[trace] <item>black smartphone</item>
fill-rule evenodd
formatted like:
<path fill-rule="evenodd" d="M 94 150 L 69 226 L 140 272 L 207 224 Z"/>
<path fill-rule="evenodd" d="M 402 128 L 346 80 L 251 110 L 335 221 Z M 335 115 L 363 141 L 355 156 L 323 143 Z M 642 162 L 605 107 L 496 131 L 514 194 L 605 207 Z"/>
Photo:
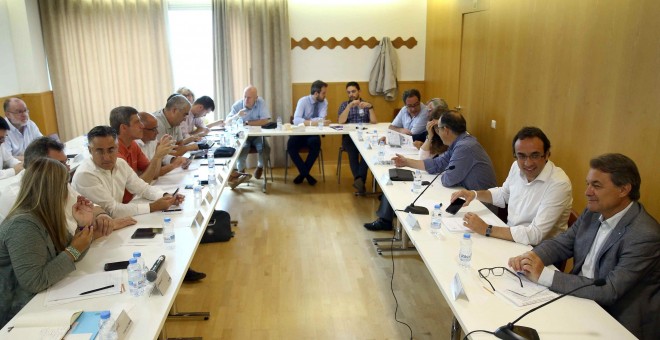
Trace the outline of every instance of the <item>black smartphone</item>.
<path fill-rule="evenodd" d="M 449 214 L 455 215 L 465 203 L 466 202 L 465 200 L 461 198 L 457 198 L 456 200 L 447 207 L 446 212 L 451 213 Z"/>
<path fill-rule="evenodd" d="M 129 263 L 129 261 L 117 261 L 119 262 L 114 262 L 106 263 L 104 266 L 104 271 L 111 271 L 125 269 L 128 267 Z"/>
<path fill-rule="evenodd" d="M 200 183 L 200 185 L 208 185 L 208 180 L 201 180 Z"/>
<path fill-rule="evenodd" d="M 147 239 L 154 238 L 157 233 L 162 233 L 162 228 L 138 228 L 133 234 L 131 237 L 133 239 Z"/>

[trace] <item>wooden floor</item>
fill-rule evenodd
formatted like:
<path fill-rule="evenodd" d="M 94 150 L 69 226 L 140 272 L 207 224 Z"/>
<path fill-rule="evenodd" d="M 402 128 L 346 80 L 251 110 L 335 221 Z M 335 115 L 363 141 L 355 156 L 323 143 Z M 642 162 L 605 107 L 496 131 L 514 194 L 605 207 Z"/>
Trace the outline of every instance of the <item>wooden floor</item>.
<path fill-rule="evenodd" d="M 390 289 L 393 262 L 388 254 L 377 256 L 371 242 L 371 237 L 390 237 L 392 232 L 369 232 L 361 224 L 374 220 L 378 197 L 357 197 L 353 195 L 352 180 L 347 164 L 343 168 L 341 185 L 337 184 L 334 165 L 326 164 L 326 183 L 317 174 L 318 184 L 313 187 L 307 184 L 295 185 L 290 181 L 295 169 L 290 170 L 288 184 L 284 183 L 283 169 L 275 169 L 275 182 L 269 185 L 269 194 L 262 193 L 260 183 L 253 180 L 250 186 L 242 185 L 234 190 L 225 190 L 218 207 L 229 212 L 239 224 L 235 231 L 236 235 L 230 242 L 200 245 L 191 267 L 209 275 L 199 283 L 183 284 L 177 299 L 178 311 L 210 311 L 212 317 L 207 321 L 167 321 L 165 326 L 168 337 L 202 336 L 206 339 L 408 339 L 410 335 L 408 328 L 394 321 L 395 302 Z M 415 340 L 448 338 L 452 314 L 420 257 L 416 254 L 394 255 L 394 290 L 399 303 L 398 318 L 411 326 Z"/>

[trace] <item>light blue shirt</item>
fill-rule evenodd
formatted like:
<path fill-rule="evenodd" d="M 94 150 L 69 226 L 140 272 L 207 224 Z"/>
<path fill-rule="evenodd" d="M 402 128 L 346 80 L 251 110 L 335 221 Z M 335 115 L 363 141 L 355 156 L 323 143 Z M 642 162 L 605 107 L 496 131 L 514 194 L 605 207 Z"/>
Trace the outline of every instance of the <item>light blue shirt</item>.
<path fill-rule="evenodd" d="M 411 131 L 413 135 L 420 134 L 426 130 L 426 125 L 428 121 L 428 110 L 425 105 L 420 103 L 421 107 L 420 113 L 416 117 L 412 117 L 408 112 L 408 108 L 404 106 L 399 112 L 391 124 L 399 128 L 405 128 Z"/>
<path fill-rule="evenodd" d="M 328 103 L 325 98 L 322 102 L 318 102 L 318 117 L 312 117 L 314 109 L 314 104 L 316 101 L 312 94 L 299 99 L 295 110 L 293 124 L 297 125 L 304 122 L 306 120 L 310 120 L 314 118 L 320 118 L 325 119 L 327 113 Z"/>
<path fill-rule="evenodd" d="M 242 99 L 237 101 L 233 104 L 230 112 L 227 118 L 232 119 L 237 115 L 240 110 L 245 109 L 246 115 L 242 119 L 246 122 L 257 120 L 266 119 L 270 119 L 271 117 L 270 113 L 264 100 L 259 96 L 251 109 L 246 108 L 244 105 L 244 100 Z"/>

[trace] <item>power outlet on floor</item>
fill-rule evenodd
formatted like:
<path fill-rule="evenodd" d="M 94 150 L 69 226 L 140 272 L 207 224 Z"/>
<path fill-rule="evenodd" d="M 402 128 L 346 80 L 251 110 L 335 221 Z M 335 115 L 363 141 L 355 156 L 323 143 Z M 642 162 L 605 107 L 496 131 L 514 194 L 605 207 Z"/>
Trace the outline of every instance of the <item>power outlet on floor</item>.
<path fill-rule="evenodd" d="M 491 127 L 492 129 L 496 129 L 496 120 L 491 120 Z"/>

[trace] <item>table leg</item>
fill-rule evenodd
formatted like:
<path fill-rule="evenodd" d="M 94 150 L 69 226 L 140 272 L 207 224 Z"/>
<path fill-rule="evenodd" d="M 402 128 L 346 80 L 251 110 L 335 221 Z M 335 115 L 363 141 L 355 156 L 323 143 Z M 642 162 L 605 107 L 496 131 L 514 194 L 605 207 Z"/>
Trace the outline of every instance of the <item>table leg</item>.
<path fill-rule="evenodd" d="M 167 318 L 170 320 L 195 320 L 199 319 L 208 320 L 210 317 L 210 312 L 178 312 L 176 305 L 176 301 L 174 301 Z"/>
<path fill-rule="evenodd" d="M 451 326 L 450 340 L 460 340 L 462 331 L 460 324 L 454 315 Z"/>
<path fill-rule="evenodd" d="M 384 252 L 401 252 L 416 251 L 415 247 L 409 243 L 409 239 L 404 229 L 398 221 L 395 230 L 395 235 L 391 238 L 373 238 L 372 241 L 375 247 L 378 254 L 380 255 Z"/>
<path fill-rule="evenodd" d="M 265 162 L 264 162 L 263 166 L 265 170 L 263 174 L 263 182 L 262 191 L 263 193 L 267 193 L 267 189 L 268 161 L 267 161 Z M 262 136 L 262 145 L 266 144 L 265 143 L 265 136 Z M 270 155 L 268 155 L 268 159 L 270 159 Z M 272 167 L 270 170 L 272 174 Z"/>

